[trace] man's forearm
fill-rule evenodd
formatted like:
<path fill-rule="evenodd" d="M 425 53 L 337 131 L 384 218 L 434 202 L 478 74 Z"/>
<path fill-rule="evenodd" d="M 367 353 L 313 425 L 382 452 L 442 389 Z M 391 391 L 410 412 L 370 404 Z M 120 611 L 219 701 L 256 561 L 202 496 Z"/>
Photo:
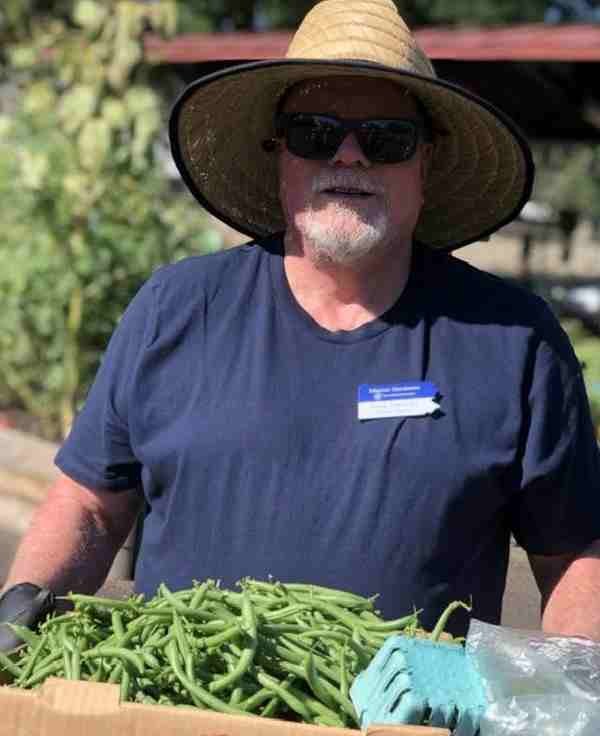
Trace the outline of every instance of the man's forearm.
<path fill-rule="evenodd" d="M 82 496 L 63 485 L 52 488 L 46 499 L 34 514 L 30 527 L 21 541 L 4 587 L 7 588 L 17 583 L 27 581 L 49 588 L 59 595 L 72 591 L 85 592 L 94 592 L 102 585 L 118 550 L 125 538 L 131 523 L 126 514 L 122 522 L 115 525 L 108 524 L 101 514 L 88 502 L 82 504 Z"/>
<path fill-rule="evenodd" d="M 597 541 L 572 561 L 549 594 L 542 618 L 542 627 L 545 632 L 570 636 L 583 636 L 600 641 L 600 541 Z"/>

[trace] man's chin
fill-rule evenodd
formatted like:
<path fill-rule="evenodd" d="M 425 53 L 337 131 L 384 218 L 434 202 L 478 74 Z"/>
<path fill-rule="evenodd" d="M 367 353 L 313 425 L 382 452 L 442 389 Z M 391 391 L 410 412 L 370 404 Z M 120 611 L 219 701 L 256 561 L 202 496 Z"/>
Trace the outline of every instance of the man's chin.
<path fill-rule="evenodd" d="M 371 230 L 357 230 L 342 233 L 338 232 L 332 233 L 327 237 L 326 233 L 312 234 L 314 237 L 308 237 L 313 257 L 316 262 L 349 266 L 356 264 L 372 255 L 385 249 L 387 245 L 382 233 Z"/>

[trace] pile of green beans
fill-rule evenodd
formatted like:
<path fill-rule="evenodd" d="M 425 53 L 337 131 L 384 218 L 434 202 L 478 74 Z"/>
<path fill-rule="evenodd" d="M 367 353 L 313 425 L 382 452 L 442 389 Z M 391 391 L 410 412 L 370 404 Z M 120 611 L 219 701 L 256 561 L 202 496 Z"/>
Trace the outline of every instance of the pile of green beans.
<path fill-rule="evenodd" d="M 240 592 L 227 591 L 211 580 L 193 584 L 193 588 L 172 593 L 163 583 L 153 598 L 147 601 L 140 595 L 122 601 L 76 594 L 65 596 L 73 605 L 72 612 L 51 616 L 34 632 L 18 627 L 13 627 L 26 643 L 15 659 L 0 658 L 0 668 L 10 673 L 13 687 L 36 688 L 49 676 L 119 684 L 122 701 L 205 708 L 226 713 L 286 718 L 315 724 L 359 728 L 348 691 L 356 675 L 366 667 L 387 636 L 398 633 L 424 635 L 419 626 L 418 611 L 394 621 L 384 621 L 375 609 L 374 600 L 347 592 L 305 584 L 289 584 L 243 579 Z M 441 636 L 445 618 L 428 637 Z"/>

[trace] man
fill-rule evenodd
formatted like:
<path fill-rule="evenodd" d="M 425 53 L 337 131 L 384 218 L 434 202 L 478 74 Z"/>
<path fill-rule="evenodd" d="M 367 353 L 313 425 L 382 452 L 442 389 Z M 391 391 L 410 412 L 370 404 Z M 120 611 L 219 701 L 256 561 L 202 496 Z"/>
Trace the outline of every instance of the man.
<path fill-rule="evenodd" d="M 137 294 L 114 334 L 88 400 L 56 460 L 64 474 L 37 515 L 16 556 L 6 587 L 26 581 L 56 592 L 96 590 L 141 509 L 147 507 L 135 576 L 137 590 L 151 595 L 162 580 L 175 589 L 209 576 L 230 585 L 245 575 L 311 582 L 375 594 L 384 616 L 393 617 L 421 607 L 423 624 L 430 627 L 450 600 L 472 598 L 474 617 L 499 621 L 511 531 L 528 552 L 543 597 L 545 630 L 600 638 L 600 493 L 600 465 L 579 365 L 564 334 L 542 301 L 448 255 L 453 248 L 486 237 L 516 215 L 530 194 L 533 168 L 527 144 L 505 116 L 464 90 L 439 80 L 389 0 L 324 0 L 311 11 L 296 34 L 285 60 L 246 65 L 198 80 L 178 99 L 171 120 L 172 151 L 186 184 L 204 206 L 257 241 L 223 253 L 191 259 L 160 269 Z M 464 632 L 467 621 L 454 620 L 454 630 Z"/>

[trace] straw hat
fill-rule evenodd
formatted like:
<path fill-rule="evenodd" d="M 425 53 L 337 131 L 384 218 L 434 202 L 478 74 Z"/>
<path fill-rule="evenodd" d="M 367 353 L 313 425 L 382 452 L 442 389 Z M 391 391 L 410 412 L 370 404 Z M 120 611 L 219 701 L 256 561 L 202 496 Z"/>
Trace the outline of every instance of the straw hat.
<path fill-rule="evenodd" d="M 387 79 L 402 85 L 418 97 L 429 113 L 435 127 L 447 132 L 436 139 L 433 159 L 425 190 L 425 203 L 415 234 L 416 240 L 436 249 L 450 250 L 485 237 L 516 217 L 530 195 L 534 169 L 529 147 L 513 122 L 489 103 L 457 85 L 438 79 L 428 58 L 420 48 L 391 0 L 322 0 L 306 16 L 294 36 L 285 58 L 239 65 L 200 78 L 188 86 L 176 102 L 171 115 L 170 134 L 173 157 L 185 183 L 201 204 L 221 220 L 251 237 L 263 237 L 286 229 L 278 194 L 278 156 L 264 151 L 262 143 L 275 136 L 274 117 L 279 98 L 293 85 L 305 79 L 319 79 L 337 75 Z"/>

